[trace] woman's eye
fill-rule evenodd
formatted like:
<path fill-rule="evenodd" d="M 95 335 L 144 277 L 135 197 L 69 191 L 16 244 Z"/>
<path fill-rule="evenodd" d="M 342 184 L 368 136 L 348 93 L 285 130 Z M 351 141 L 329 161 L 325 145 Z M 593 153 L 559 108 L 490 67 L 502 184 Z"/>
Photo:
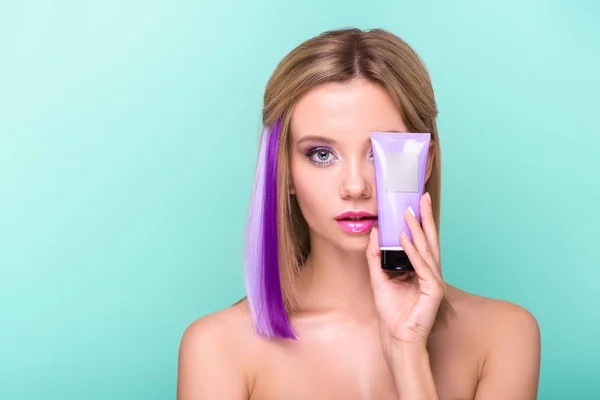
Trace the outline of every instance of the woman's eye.
<path fill-rule="evenodd" d="M 318 148 L 310 151 L 307 156 L 308 156 L 309 160 L 315 164 L 322 166 L 327 165 L 335 161 L 335 157 L 332 151 L 328 149 L 324 148 Z"/>
<path fill-rule="evenodd" d="M 323 150 L 316 152 L 316 155 L 320 162 L 321 161 L 327 161 L 327 160 L 331 154 L 330 152 Z"/>

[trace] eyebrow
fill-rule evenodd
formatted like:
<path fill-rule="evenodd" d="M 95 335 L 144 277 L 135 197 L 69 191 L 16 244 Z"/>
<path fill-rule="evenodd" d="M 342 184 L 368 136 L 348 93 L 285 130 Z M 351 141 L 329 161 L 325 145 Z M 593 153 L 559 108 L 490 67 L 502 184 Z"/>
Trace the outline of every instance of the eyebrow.
<path fill-rule="evenodd" d="M 302 142 L 311 141 L 316 141 L 326 143 L 331 145 L 336 144 L 335 140 L 327 137 L 316 135 L 307 135 L 298 140 L 297 144 L 301 144 Z M 389 133 L 402 132 L 404 131 L 400 130 L 378 130 L 377 132 Z M 367 138 L 366 142 L 370 142 L 370 138 Z"/>
<path fill-rule="evenodd" d="M 337 142 L 336 141 L 330 138 L 325 137 L 316 135 L 309 135 L 301 138 L 297 143 L 299 144 L 303 142 L 310 141 L 314 141 L 323 142 L 329 144 L 334 144 Z"/>

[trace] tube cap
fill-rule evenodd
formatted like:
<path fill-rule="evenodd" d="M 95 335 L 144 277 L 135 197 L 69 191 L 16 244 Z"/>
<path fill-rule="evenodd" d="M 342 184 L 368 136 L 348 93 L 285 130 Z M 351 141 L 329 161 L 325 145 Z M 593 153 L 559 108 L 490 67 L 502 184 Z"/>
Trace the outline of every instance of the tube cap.
<path fill-rule="evenodd" d="M 407 255 L 403 250 L 381 250 L 381 266 L 383 270 L 392 271 L 414 271 L 414 268 Z"/>

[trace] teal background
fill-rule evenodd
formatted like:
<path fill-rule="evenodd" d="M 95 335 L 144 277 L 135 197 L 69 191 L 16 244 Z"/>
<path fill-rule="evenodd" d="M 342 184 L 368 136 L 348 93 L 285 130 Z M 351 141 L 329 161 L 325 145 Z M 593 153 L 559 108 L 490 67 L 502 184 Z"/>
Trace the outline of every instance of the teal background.
<path fill-rule="evenodd" d="M 432 76 L 440 109 L 439 124 L 443 153 L 442 247 L 446 280 L 465 290 L 522 304 L 539 319 L 543 342 L 540 399 L 593 399 L 600 393 L 598 293 L 600 258 L 597 248 L 600 194 L 600 138 L 597 120 L 600 88 L 600 3 L 591 0 L 421 1 L 212 1 L 98 1 L 3 1 L 0 10 L 0 399 L 175 399 L 178 345 L 184 329 L 196 318 L 227 306 L 243 296 L 242 238 L 260 128 L 261 97 L 268 77 L 283 56 L 302 41 L 327 29 L 351 26 L 388 29 L 406 39 L 424 59 Z"/>

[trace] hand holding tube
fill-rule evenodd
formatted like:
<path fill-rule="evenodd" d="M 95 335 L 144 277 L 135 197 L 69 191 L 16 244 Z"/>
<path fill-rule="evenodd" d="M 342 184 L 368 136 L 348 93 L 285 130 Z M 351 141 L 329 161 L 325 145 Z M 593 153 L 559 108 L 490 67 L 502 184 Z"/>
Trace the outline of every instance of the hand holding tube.
<path fill-rule="evenodd" d="M 425 345 L 437 314 L 438 309 L 444 296 L 446 287 L 441 274 L 440 263 L 440 253 L 437 233 L 432 210 L 430 197 L 427 192 L 420 200 L 421 224 L 409 210 L 405 211 L 404 216 L 413 238 L 413 244 L 404 233 L 400 239 L 400 243 L 415 268 L 415 272 L 405 273 L 393 278 L 392 274 L 381 269 L 380 254 L 377 228 L 372 229 L 367 255 L 373 291 L 382 329 L 387 338 L 400 342 L 420 344 Z"/>
<path fill-rule="evenodd" d="M 381 268 L 378 232 L 376 228 L 372 229 L 367 255 L 373 292 L 379 319 L 380 335 L 386 361 L 394 374 L 399 392 L 407 398 L 437 398 L 426 348 L 427 341 L 437 315 L 438 310 L 445 293 L 446 286 L 442 278 L 440 266 L 440 254 L 437 231 L 433 216 L 430 196 L 426 193 L 420 200 L 421 224 L 409 210 L 405 211 L 404 216 L 413 238 L 413 243 L 403 233 L 400 239 L 400 243 L 414 267 L 415 271 L 395 276 Z"/>

